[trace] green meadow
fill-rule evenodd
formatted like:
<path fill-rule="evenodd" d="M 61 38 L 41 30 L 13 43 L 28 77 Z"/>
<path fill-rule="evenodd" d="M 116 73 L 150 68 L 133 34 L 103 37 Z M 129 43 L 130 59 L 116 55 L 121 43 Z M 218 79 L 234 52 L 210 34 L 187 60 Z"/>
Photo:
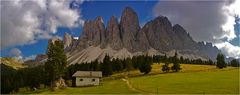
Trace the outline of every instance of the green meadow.
<path fill-rule="evenodd" d="M 135 88 L 138 90 L 145 92 L 153 93 L 174 94 L 235 94 L 239 93 L 239 69 L 233 69 L 235 70 L 221 71 L 200 72 L 186 73 L 176 73 L 162 74 L 151 76 L 141 77 L 129 78 L 130 82 L 133 86 Z"/>
<path fill-rule="evenodd" d="M 222 69 L 218 69 L 214 66 L 204 65 L 197 65 L 181 64 L 182 71 L 175 73 L 169 72 L 171 73 L 163 73 L 160 68 L 162 66 L 158 64 L 154 64 L 152 71 L 149 75 L 143 75 L 137 70 L 127 72 L 128 78 L 123 76 L 127 74 L 126 72 L 118 73 L 106 78 L 103 78 L 100 86 L 86 87 L 68 87 L 64 89 L 59 89 L 55 91 L 51 91 L 48 89 L 40 89 L 36 91 L 30 92 L 23 92 L 26 94 L 140 94 L 148 94 L 146 93 L 153 94 L 239 94 L 239 68 L 229 67 Z"/>

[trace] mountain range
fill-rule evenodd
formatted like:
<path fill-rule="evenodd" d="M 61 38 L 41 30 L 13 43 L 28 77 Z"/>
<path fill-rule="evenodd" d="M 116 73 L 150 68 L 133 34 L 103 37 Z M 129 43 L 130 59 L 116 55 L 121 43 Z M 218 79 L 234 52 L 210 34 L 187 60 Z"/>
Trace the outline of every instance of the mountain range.
<path fill-rule="evenodd" d="M 94 20 L 88 20 L 84 22 L 83 30 L 80 35 L 78 39 L 74 39 L 74 37 L 66 32 L 63 39 L 65 51 L 67 55 L 69 64 L 72 64 L 84 62 L 89 62 L 97 59 L 101 61 L 107 53 L 111 58 L 119 58 L 121 59 L 134 56 L 141 55 L 146 55 L 150 56 L 155 55 L 162 55 L 173 56 L 177 52 L 179 56 L 183 56 L 183 58 L 198 59 L 206 60 L 210 59 L 215 60 L 216 56 L 220 51 L 214 46 L 210 43 L 198 42 L 194 41 L 190 35 L 182 26 L 178 24 L 172 25 L 168 18 L 164 16 L 159 16 L 152 20 L 148 22 L 142 27 L 140 27 L 137 13 L 130 7 L 126 7 L 123 11 L 121 16 L 120 23 L 115 16 L 112 16 L 108 22 L 106 28 L 103 22 L 103 17 L 99 16 Z"/>

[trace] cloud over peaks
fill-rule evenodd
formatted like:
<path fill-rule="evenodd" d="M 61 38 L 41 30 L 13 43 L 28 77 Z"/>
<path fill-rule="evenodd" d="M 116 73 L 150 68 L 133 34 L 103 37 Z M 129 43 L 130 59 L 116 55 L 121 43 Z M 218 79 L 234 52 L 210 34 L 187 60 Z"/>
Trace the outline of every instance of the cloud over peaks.
<path fill-rule="evenodd" d="M 236 16 L 239 16 L 240 6 L 239 8 L 240 2 L 240 0 L 202 0 L 204 1 L 198 0 L 178 0 L 180 1 L 172 0 L 168 1 L 164 0 L 165 1 L 160 1 L 154 6 L 153 11 L 153 16 L 155 16 L 164 15 L 168 17 L 173 24 L 179 24 L 183 26 L 191 35 L 196 41 L 205 41 L 214 43 L 218 43 L 216 46 L 224 52 L 226 56 L 233 57 L 239 57 L 240 55 L 239 53 L 233 54 L 232 51 L 239 52 L 240 52 L 240 49 L 237 49 L 233 50 L 228 47 L 235 47 L 239 48 L 239 46 L 234 46 L 229 43 L 229 42 L 237 37 L 234 30 L 234 25 L 236 24 L 235 19 Z M 219 42 L 220 43 L 225 46 L 220 47 Z"/>
<path fill-rule="evenodd" d="M 23 59 L 21 50 L 18 49 L 18 48 L 14 48 L 10 50 L 9 55 L 19 60 L 22 60 Z"/>
<path fill-rule="evenodd" d="M 57 32 L 57 27 L 69 27 L 69 28 L 78 26 L 83 24 L 83 20 L 81 18 L 81 14 L 80 9 L 71 9 L 70 7 L 70 3 L 73 2 L 78 2 L 75 4 L 81 4 L 80 0 L 8 0 L 10 1 L 5 0 L 1 2 L 1 47 L 4 48 L 19 45 L 30 44 L 35 42 L 39 39 L 47 39 L 51 37 L 51 35 Z"/>

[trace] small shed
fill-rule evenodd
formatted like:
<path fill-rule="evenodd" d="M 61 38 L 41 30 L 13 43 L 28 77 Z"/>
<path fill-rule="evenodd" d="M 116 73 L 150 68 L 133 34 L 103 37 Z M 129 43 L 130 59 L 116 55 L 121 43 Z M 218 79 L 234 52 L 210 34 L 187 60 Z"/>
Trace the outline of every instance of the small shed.
<path fill-rule="evenodd" d="M 72 84 L 74 86 L 92 86 L 99 85 L 100 83 L 100 79 L 102 76 L 102 71 L 79 71 L 75 72 L 72 76 L 73 77 Z"/>

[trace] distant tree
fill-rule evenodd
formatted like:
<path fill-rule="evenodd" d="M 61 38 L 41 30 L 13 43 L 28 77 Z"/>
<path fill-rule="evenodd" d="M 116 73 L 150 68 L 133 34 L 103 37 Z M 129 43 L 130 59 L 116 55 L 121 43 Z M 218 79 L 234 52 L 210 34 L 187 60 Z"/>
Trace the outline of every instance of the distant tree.
<path fill-rule="evenodd" d="M 16 78 L 17 72 L 14 68 L 13 70 L 13 68 L 1 63 L 0 66 L 1 64 L 1 94 L 8 94 L 14 90 L 18 88 L 20 88 L 15 84 L 19 84 L 17 83 L 19 78 Z"/>
<path fill-rule="evenodd" d="M 91 63 L 91 67 L 90 65 L 91 70 L 96 71 L 99 69 L 98 63 L 99 64 L 98 60 L 97 59 L 92 62 Z"/>
<path fill-rule="evenodd" d="M 115 63 L 116 65 L 116 71 L 118 71 L 118 72 L 123 70 L 123 65 L 120 59 L 118 58 L 117 58 Z"/>
<path fill-rule="evenodd" d="M 137 69 L 138 67 L 138 62 L 137 58 L 139 58 L 137 56 L 133 56 L 132 61 L 132 62 L 134 69 Z"/>
<path fill-rule="evenodd" d="M 179 60 L 177 56 L 178 56 L 177 52 L 175 52 L 175 54 L 173 58 L 173 63 L 179 63 Z"/>
<path fill-rule="evenodd" d="M 217 55 L 216 61 L 217 59 L 217 65 L 216 66 L 220 69 L 227 67 L 226 66 L 225 60 L 224 59 L 224 55 L 220 53 Z"/>
<path fill-rule="evenodd" d="M 233 59 L 230 63 L 231 66 L 234 67 L 239 67 L 240 64 L 238 60 L 237 59 Z"/>
<path fill-rule="evenodd" d="M 130 57 L 129 56 L 126 60 L 126 67 L 127 71 L 129 71 L 133 69 L 133 66 L 132 61 Z"/>
<path fill-rule="evenodd" d="M 165 72 L 169 72 L 170 69 L 169 64 L 167 61 L 162 67 L 162 71 Z"/>
<path fill-rule="evenodd" d="M 162 59 L 162 62 L 165 63 L 168 61 L 168 57 L 165 55 L 167 54 L 165 54 Z"/>
<path fill-rule="evenodd" d="M 103 76 L 107 76 L 112 75 L 113 71 L 112 68 L 112 66 L 109 55 L 105 55 L 104 60 L 103 58 L 102 68 Z"/>
<path fill-rule="evenodd" d="M 182 55 L 180 58 L 180 63 L 184 63 L 184 60 Z"/>
<path fill-rule="evenodd" d="M 139 69 L 141 73 L 148 74 L 151 70 L 152 69 L 151 64 L 149 60 L 149 58 L 148 58 L 144 56 L 143 58 L 142 56 L 143 60 L 141 60 L 139 65 Z"/>
<path fill-rule="evenodd" d="M 61 77 L 65 76 L 64 75 L 65 68 L 67 64 L 67 60 L 66 56 L 64 52 L 64 45 L 62 41 L 58 40 L 53 43 L 50 43 L 47 49 L 47 53 L 48 57 L 47 62 L 45 64 L 46 77 L 48 78 L 46 82 L 46 84 L 52 83 L 50 84 L 54 83 L 53 82 Z"/>
<path fill-rule="evenodd" d="M 177 57 L 177 52 L 175 52 L 175 54 L 172 60 L 173 60 L 172 63 L 173 61 L 173 66 L 171 68 L 172 71 L 175 72 L 179 72 L 177 71 L 181 70 L 179 61 Z"/>
<path fill-rule="evenodd" d="M 208 65 L 213 65 L 214 64 L 212 60 L 210 58 L 208 61 Z"/>
<path fill-rule="evenodd" d="M 172 67 L 171 68 L 172 71 L 175 72 L 179 72 L 177 71 L 181 70 L 180 65 L 178 62 L 174 62 Z"/>

